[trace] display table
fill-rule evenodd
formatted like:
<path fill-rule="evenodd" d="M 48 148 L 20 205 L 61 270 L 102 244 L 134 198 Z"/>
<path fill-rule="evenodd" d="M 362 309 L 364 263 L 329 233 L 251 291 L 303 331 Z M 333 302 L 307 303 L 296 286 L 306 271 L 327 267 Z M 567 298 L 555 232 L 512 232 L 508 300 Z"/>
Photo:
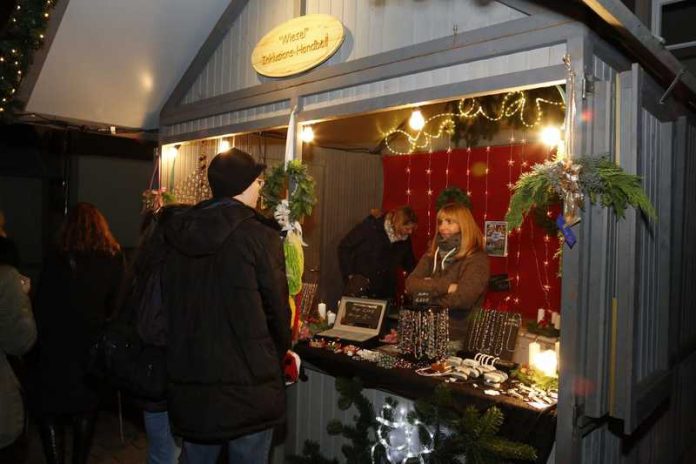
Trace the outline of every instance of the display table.
<path fill-rule="evenodd" d="M 331 408 L 334 415 L 337 411 L 335 403 L 338 396 L 334 390 L 334 383 L 323 377 L 357 377 L 361 379 L 366 389 L 382 390 L 387 395 L 379 395 L 372 400 L 375 407 L 380 407 L 384 397 L 391 396 L 398 400 L 402 399 L 415 400 L 432 395 L 435 388 L 444 382 L 437 378 L 420 376 L 412 370 L 400 368 L 385 369 L 374 363 L 355 360 L 346 355 L 319 348 L 312 348 L 305 344 L 299 344 L 293 349 L 300 355 L 306 368 L 310 369 L 311 392 L 304 391 L 302 383 L 297 386 L 298 390 L 290 395 L 291 407 L 289 426 L 292 431 L 294 419 L 300 427 L 304 416 L 304 428 L 313 430 L 304 437 L 321 442 L 326 432 L 326 423 L 331 419 L 350 420 L 351 414 L 339 413 L 342 417 L 327 417 Z M 483 410 L 495 405 L 503 412 L 505 419 L 499 433 L 506 438 L 534 446 L 537 450 L 540 463 L 546 463 L 554 442 L 556 422 L 556 407 L 552 406 L 542 410 L 536 409 L 523 401 L 504 395 L 490 396 L 469 383 L 451 383 L 449 385 L 456 399 L 464 407 L 470 405 Z M 291 432 L 295 452 L 299 452 L 301 448 L 299 436 L 296 432 Z M 312 412 L 312 405 L 300 403 L 314 401 L 322 404 Z M 307 423 L 317 419 L 316 415 L 322 416 L 321 424 Z M 335 402 L 333 408 L 329 401 Z"/>

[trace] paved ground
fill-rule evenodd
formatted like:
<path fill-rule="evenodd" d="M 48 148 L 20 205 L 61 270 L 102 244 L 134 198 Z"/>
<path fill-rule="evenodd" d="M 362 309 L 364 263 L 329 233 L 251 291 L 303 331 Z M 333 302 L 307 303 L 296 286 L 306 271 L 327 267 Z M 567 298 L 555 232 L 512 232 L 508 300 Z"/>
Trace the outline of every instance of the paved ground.
<path fill-rule="evenodd" d="M 137 417 L 125 417 L 123 423 L 123 442 L 121 438 L 118 415 L 109 411 L 103 411 L 100 415 L 96 426 L 94 442 L 90 454 L 89 464 L 140 464 L 146 462 L 146 453 L 147 443 L 144 431 L 141 423 L 137 423 Z M 18 458 L 18 462 L 4 462 L 0 464 L 45 464 L 43 451 L 35 424 L 30 422 L 28 433 L 23 444 L 23 458 Z M 69 455 L 70 441 L 70 435 L 66 433 L 67 457 L 66 462 L 70 462 Z"/>

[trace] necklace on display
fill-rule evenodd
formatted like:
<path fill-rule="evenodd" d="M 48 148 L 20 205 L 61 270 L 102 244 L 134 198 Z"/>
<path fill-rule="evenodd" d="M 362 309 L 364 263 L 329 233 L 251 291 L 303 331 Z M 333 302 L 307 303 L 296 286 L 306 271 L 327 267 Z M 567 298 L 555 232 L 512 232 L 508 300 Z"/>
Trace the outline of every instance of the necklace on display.
<path fill-rule="evenodd" d="M 506 322 L 507 330 L 507 339 L 505 349 L 510 352 L 514 352 L 516 348 L 516 337 L 513 338 L 513 334 L 521 327 L 522 318 L 520 313 L 512 313 L 508 318 Z"/>
<path fill-rule="evenodd" d="M 496 333 L 495 341 L 493 351 L 494 356 L 500 356 L 503 350 L 504 346 L 505 338 L 504 339 L 505 331 L 505 327 L 507 319 L 507 313 L 497 312 L 498 314 L 495 333 Z"/>

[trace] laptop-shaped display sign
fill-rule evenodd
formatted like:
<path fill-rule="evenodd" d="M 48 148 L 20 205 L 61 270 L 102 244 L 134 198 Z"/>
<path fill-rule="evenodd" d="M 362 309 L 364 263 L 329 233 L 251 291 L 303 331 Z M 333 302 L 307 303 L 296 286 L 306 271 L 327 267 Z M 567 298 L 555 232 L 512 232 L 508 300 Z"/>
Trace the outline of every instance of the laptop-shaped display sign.
<path fill-rule="evenodd" d="M 337 338 L 358 342 L 364 342 L 379 335 L 384 317 L 386 312 L 387 304 L 387 300 L 378 300 L 349 297 L 342 297 L 339 306 L 337 317 L 333 328 L 318 334 L 319 336 Z"/>

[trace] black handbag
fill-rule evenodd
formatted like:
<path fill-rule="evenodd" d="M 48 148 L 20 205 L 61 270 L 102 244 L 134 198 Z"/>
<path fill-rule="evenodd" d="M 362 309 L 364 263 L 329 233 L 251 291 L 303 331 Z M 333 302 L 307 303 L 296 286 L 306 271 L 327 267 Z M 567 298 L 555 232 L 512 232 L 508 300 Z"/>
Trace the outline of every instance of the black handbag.
<path fill-rule="evenodd" d="M 135 327 L 119 319 L 115 319 L 107 324 L 98 338 L 92 345 L 90 351 L 88 371 L 91 375 L 107 382 L 114 387 L 134 396 L 151 400 L 160 400 L 165 398 L 167 380 L 166 367 L 166 355 L 165 348 L 144 343 L 139 336 Z"/>

